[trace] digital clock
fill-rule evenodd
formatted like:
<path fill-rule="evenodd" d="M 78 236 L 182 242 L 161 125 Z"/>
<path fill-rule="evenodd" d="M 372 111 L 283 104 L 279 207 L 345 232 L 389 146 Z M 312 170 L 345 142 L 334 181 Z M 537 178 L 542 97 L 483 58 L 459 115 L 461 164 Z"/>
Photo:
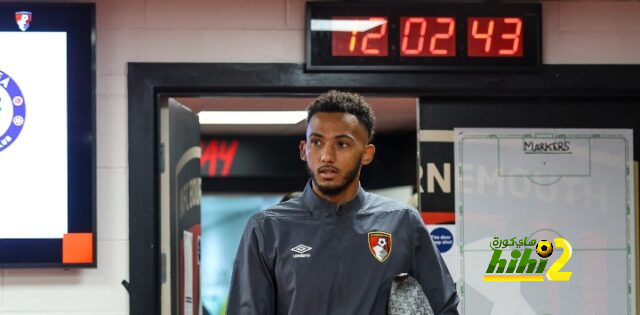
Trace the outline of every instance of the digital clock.
<path fill-rule="evenodd" d="M 493 5 L 473 3 L 431 3 L 427 4 L 345 3 L 312 2 L 307 4 L 307 31 L 306 70 L 391 71 L 500 71 L 537 70 L 541 62 L 541 6 L 537 4 L 515 4 Z"/>

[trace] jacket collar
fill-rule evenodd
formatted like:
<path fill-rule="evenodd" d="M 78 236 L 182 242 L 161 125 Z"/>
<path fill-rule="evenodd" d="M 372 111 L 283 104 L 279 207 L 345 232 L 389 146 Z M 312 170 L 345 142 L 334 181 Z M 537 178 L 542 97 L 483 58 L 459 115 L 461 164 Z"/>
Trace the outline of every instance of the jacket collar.
<path fill-rule="evenodd" d="M 350 214 L 356 212 L 362 208 L 365 202 L 367 193 L 363 189 L 360 184 L 357 193 L 353 199 L 341 205 L 329 201 L 318 196 L 312 189 L 312 180 L 309 180 L 306 185 L 301 197 L 304 205 L 311 211 L 314 216 L 327 217 L 341 216 Z"/>

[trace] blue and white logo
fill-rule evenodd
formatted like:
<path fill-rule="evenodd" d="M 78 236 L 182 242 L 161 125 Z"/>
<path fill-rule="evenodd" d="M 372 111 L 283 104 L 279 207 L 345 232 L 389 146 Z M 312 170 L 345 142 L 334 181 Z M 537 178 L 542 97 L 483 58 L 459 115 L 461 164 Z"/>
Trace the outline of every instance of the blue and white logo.
<path fill-rule="evenodd" d="M 26 111 L 25 100 L 19 87 L 12 78 L 0 70 L 0 152 L 8 148 L 16 140 L 22 129 L 25 122 L 25 115 Z"/>
<path fill-rule="evenodd" d="M 441 253 L 444 253 L 450 250 L 453 245 L 453 241 L 454 241 L 452 233 L 448 229 L 441 227 L 434 229 L 430 234 L 433 242 Z"/>

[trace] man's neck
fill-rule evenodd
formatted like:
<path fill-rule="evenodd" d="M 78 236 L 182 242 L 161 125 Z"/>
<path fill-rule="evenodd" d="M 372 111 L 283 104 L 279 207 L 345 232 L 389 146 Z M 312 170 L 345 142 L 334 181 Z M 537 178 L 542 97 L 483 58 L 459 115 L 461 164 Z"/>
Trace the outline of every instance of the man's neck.
<path fill-rule="evenodd" d="M 312 188 L 315 193 L 321 198 L 329 201 L 336 204 L 341 205 L 353 200 L 358 192 L 359 188 L 359 180 L 354 180 L 351 184 L 346 187 L 343 191 L 336 195 L 329 195 L 325 194 L 319 190 L 314 182 L 312 180 Z"/>

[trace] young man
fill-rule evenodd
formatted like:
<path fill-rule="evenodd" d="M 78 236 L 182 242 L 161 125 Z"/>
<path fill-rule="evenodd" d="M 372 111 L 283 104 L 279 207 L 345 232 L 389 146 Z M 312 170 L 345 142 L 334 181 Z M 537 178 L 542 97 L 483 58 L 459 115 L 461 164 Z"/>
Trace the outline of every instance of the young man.
<path fill-rule="evenodd" d="M 330 91 L 316 98 L 308 108 L 306 139 L 299 144 L 300 158 L 305 161 L 311 178 L 302 195 L 255 214 L 248 222 L 239 246 L 234 266 L 227 311 L 228 315 L 315 314 L 331 315 L 342 314 L 385 314 L 392 281 L 397 274 L 407 273 L 418 281 L 427 297 L 435 314 L 457 314 L 458 297 L 450 275 L 441 257 L 435 248 L 417 211 L 407 206 L 363 190 L 359 182 L 361 166 L 371 164 L 376 148 L 371 144 L 374 124 L 373 112 L 360 95 L 335 91 Z"/>

